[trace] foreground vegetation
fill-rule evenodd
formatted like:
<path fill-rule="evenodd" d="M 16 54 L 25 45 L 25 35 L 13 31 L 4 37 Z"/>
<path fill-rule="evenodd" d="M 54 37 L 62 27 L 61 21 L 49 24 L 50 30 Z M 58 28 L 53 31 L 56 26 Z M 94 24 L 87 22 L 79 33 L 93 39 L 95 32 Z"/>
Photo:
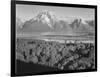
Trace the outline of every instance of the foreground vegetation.
<path fill-rule="evenodd" d="M 16 59 L 19 60 L 27 62 L 32 62 L 38 64 L 44 65 L 50 67 L 57 68 L 63 70 L 72 70 L 89 69 L 94 69 L 95 67 L 95 58 L 94 43 L 76 43 L 78 42 L 70 43 L 62 43 L 51 41 L 38 40 L 34 39 L 17 39 L 16 42 Z"/>

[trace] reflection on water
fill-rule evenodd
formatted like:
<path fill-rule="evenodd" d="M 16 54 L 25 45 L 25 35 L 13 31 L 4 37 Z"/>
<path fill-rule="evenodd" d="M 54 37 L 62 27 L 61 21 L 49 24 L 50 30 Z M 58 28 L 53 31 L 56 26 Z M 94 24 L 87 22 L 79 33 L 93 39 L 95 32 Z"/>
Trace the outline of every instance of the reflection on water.
<path fill-rule="evenodd" d="M 48 41 L 54 41 L 62 43 L 66 43 L 64 42 L 68 43 L 71 42 L 72 43 L 77 42 L 78 43 L 82 42 L 87 43 L 94 43 L 95 41 L 95 36 L 94 35 L 90 36 L 91 35 L 86 35 L 85 33 L 81 34 L 77 33 L 76 35 L 75 33 L 71 34 L 59 33 L 61 34 L 55 33 L 52 32 L 52 35 L 49 31 L 49 34 L 48 32 L 46 33 L 42 34 L 44 33 L 39 34 L 41 33 L 21 33 L 16 35 L 17 38 L 32 39 L 36 39 Z"/>

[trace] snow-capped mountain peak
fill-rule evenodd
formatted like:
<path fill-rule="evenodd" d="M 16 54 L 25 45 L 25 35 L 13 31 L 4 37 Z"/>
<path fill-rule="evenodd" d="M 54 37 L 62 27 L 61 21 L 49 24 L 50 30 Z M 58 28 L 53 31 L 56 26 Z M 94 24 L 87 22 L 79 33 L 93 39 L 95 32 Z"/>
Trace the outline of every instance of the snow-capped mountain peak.
<path fill-rule="evenodd" d="M 56 14 L 53 13 L 49 11 L 45 10 L 40 12 L 36 15 L 36 16 L 28 21 L 26 21 L 23 25 L 22 30 L 21 28 L 22 32 L 42 32 L 40 33 L 49 32 L 53 32 L 58 33 L 56 32 L 60 33 L 58 32 L 64 32 L 68 34 L 68 33 L 72 33 L 73 35 L 74 32 L 78 33 L 78 32 L 82 33 L 80 32 L 85 32 L 94 31 L 94 27 L 95 23 L 94 25 L 95 22 L 91 22 L 87 21 L 86 23 L 85 19 L 81 18 L 71 17 L 66 17 L 65 15 L 64 19 L 62 16 L 62 18 L 58 16 L 56 18 Z M 60 18 L 57 18 L 58 17 Z M 91 26 L 92 25 L 94 26 Z"/>
<path fill-rule="evenodd" d="M 41 23 L 49 24 L 47 25 L 51 28 L 53 28 L 53 26 L 55 23 L 57 19 L 55 15 L 51 12 L 46 10 L 39 12 L 38 15 L 33 19 L 36 20 L 39 22 L 43 22 Z"/>

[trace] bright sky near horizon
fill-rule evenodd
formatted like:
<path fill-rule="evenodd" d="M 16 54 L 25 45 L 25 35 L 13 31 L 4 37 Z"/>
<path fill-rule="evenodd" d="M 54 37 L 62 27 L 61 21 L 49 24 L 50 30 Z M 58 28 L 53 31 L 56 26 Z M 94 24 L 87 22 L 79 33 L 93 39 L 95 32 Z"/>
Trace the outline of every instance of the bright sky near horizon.
<path fill-rule="evenodd" d="M 64 7 L 50 6 L 36 5 L 29 5 L 17 4 L 16 7 L 16 17 L 20 18 L 23 22 L 32 18 L 37 15 L 40 11 L 45 10 L 47 10 L 53 12 L 55 16 L 60 17 L 71 17 L 80 18 L 84 19 L 89 20 L 95 19 L 95 9 L 85 8 L 78 8 L 74 7 L 76 8 L 72 7 Z"/>

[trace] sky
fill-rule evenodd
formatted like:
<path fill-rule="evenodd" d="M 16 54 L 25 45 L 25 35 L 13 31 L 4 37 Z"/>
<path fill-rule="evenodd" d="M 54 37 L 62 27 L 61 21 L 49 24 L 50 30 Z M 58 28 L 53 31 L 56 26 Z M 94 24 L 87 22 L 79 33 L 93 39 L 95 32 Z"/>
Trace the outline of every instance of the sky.
<path fill-rule="evenodd" d="M 20 18 L 23 22 L 24 22 L 36 16 L 40 11 L 47 10 L 54 13 L 55 16 L 59 18 L 62 17 L 63 18 L 64 17 L 68 17 L 81 18 L 87 20 L 91 20 L 95 18 L 95 13 L 94 9 L 87 8 L 83 8 L 69 7 L 65 7 L 51 6 L 36 5 L 30 5 L 20 4 L 16 4 L 16 17 Z"/>

